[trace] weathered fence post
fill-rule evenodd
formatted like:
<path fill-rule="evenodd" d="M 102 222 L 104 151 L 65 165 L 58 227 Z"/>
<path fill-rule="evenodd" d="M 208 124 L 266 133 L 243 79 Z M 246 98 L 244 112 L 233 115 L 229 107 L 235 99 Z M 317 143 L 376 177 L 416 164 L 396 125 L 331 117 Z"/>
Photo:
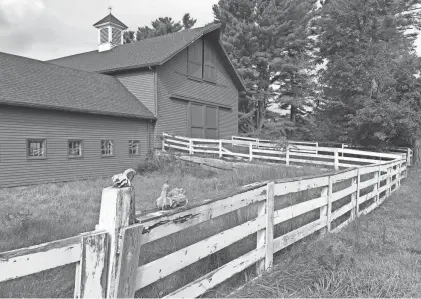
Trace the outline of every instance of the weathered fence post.
<path fill-rule="evenodd" d="M 165 152 L 166 151 L 165 148 L 165 133 L 163 133 L 162 146 L 162 151 Z"/>
<path fill-rule="evenodd" d="M 194 153 L 193 146 L 193 142 L 190 138 L 189 143 L 189 155 L 193 155 Z"/>
<path fill-rule="evenodd" d="M 222 150 L 222 142 L 223 141 L 219 140 L 219 158 L 222 158 L 223 157 Z"/>
<path fill-rule="evenodd" d="M 259 275 L 265 271 L 269 271 L 273 265 L 273 254 L 274 220 L 274 182 L 270 182 L 267 186 L 266 201 L 263 201 L 258 204 L 258 216 L 266 216 L 266 228 L 257 232 L 257 241 L 256 248 L 261 248 L 259 247 L 265 246 L 266 250 L 265 259 L 260 261 L 256 265 L 256 274 Z"/>
<path fill-rule="evenodd" d="M 357 208 L 359 204 L 358 201 L 359 194 L 358 185 L 359 185 L 358 180 L 359 174 L 359 170 L 357 170 L 357 177 L 353 177 L 352 179 L 351 186 L 356 186 L 356 190 L 355 192 L 351 194 L 351 198 L 352 206 L 350 218 L 353 220 L 357 217 L 358 217 L 358 208 Z"/>
<path fill-rule="evenodd" d="M 359 203 L 360 193 L 360 184 L 361 182 L 360 169 L 357 169 L 357 179 L 356 183 L 357 187 L 356 194 L 356 207 L 355 209 L 356 217 L 359 217 L 360 215 L 359 209 L 360 201 Z"/>
<path fill-rule="evenodd" d="M 327 201 L 326 205 L 320 207 L 320 219 L 326 219 L 326 228 L 320 230 L 320 234 L 323 235 L 329 230 L 330 223 L 329 222 L 329 201 L 330 203 L 329 196 L 329 188 L 332 177 L 329 177 L 329 181 L 328 186 L 324 187 L 322 187 L 321 193 L 321 197 L 326 197 Z"/>
<path fill-rule="evenodd" d="M 286 147 L 286 165 L 290 165 L 290 155 L 289 144 L 287 144 Z"/>
<path fill-rule="evenodd" d="M 106 298 L 108 266 L 109 242 L 109 236 L 107 232 L 98 232 L 98 234 L 87 236 L 83 236 L 81 241 L 82 251 L 80 262 L 77 263 L 76 270 L 74 298 Z"/>
<path fill-rule="evenodd" d="M 118 289 L 119 277 L 120 271 L 119 262 L 122 246 L 121 242 L 123 237 L 121 230 L 135 223 L 135 199 L 133 187 L 119 188 L 108 187 L 103 189 L 101 203 L 99 222 L 97 226 L 97 230 L 104 230 L 108 232 L 110 241 L 109 252 L 107 282 L 107 298 L 116 298 Z"/>
<path fill-rule="evenodd" d="M 339 162 L 338 149 L 335 149 L 334 152 L 334 168 L 335 170 L 339 170 Z"/>
<path fill-rule="evenodd" d="M 249 161 L 252 161 L 253 157 L 253 145 L 251 141 L 249 144 Z"/>
<path fill-rule="evenodd" d="M 411 150 L 412 149 L 408 148 L 407 149 L 406 161 L 408 166 L 411 164 Z"/>

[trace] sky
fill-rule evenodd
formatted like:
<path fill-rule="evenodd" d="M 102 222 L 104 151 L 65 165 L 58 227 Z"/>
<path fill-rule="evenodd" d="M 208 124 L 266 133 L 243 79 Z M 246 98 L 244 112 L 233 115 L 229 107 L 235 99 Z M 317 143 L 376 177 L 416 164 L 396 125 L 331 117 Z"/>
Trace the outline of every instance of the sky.
<path fill-rule="evenodd" d="M 213 20 L 212 5 L 216 4 L 219 0 L 0 0 L 0 52 L 4 52 L 41 60 L 47 60 L 97 49 L 97 30 L 92 25 L 108 14 L 108 7 L 112 5 L 112 13 L 120 20 L 133 30 L 140 26 L 149 25 L 152 20 L 162 16 L 168 16 L 178 21 L 187 12 L 197 20 L 196 27 L 204 25 Z"/>
<path fill-rule="evenodd" d="M 108 14 L 108 8 L 111 4 L 113 14 L 134 31 L 139 26 L 149 25 L 152 20 L 162 16 L 168 16 L 180 21 L 184 13 L 188 12 L 198 20 L 195 27 L 205 25 L 213 20 L 212 5 L 216 4 L 219 0 L 0 0 L 0 51 L 41 60 L 47 60 L 97 49 L 97 31 L 92 25 Z M 421 56 L 421 36 L 417 42 L 419 55 Z"/>

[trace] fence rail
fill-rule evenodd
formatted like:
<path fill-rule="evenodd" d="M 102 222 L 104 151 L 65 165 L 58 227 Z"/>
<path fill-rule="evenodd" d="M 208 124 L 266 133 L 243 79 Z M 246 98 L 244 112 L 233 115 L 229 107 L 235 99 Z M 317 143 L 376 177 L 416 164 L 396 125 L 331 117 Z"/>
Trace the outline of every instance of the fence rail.
<path fill-rule="evenodd" d="M 201 296 L 212 288 L 251 266 L 255 265 L 257 276 L 272 268 L 274 253 L 316 232 L 338 232 L 357 217 L 369 213 L 400 187 L 402 179 L 407 176 L 407 168 L 410 163 L 410 150 L 406 149 L 406 156 L 394 153 L 379 153 L 342 148 L 321 147 L 317 145 L 294 145 L 295 152 L 288 147 L 281 149 L 257 140 L 247 140 L 249 152 L 234 152 L 239 142 L 244 144 L 245 140 L 213 140 L 195 139 L 164 134 L 163 149 L 173 148 L 193 154 L 199 152 L 216 154 L 220 157 L 229 156 L 244 157 L 250 160 L 256 159 L 282 161 L 287 163 L 306 163 L 346 168 L 332 173 L 289 179 L 259 182 L 244 186 L 228 194 L 183 208 L 146 214 L 135 213 L 133 188 L 107 188 L 103 190 L 99 222 L 95 231 L 70 238 L 27 248 L 0 253 L 0 282 L 9 280 L 72 263 L 76 264 L 75 298 L 100 298 L 133 297 L 135 291 L 150 285 L 252 235 L 256 235 L 256 244 L 254 249 L 166 295 L 167 298 Z M 144 245 L 182 231 L 188 228 L 252 205 L 258 205 L 256 217 L 150 262 L 137 266 Z M 315 220 L 275 238 L 274 230 L 275 226 L 313 211 L 319 215 Z M 312 191 L 305 201 L 275 210 L 279 196 L 295 194 L 304 191 Z M 342 182 L 351 182 L 338 191 L 333 186 Z M 349 197 L 347 201 L 337 208 L 332 207 Z"/>

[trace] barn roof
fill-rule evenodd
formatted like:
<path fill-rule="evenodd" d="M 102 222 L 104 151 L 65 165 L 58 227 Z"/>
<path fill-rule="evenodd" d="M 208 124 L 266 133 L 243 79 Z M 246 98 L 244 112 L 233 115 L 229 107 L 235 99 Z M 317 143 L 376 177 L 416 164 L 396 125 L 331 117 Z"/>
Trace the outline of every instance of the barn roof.
<path fill-rule="evenodd" d="M 147 108 L 115 78 L 111 76 L 77 70 L 40 61 L 0 52 L 0 104 L 79 112 L 86 113 L 150 119 L 156 118 Z"/>
<path fill-rule="evenodd" d="M 64 66 L 91 72 L 111 73 L 112 72 L 132 69 L 136 69 L 162 65 L 177 54 L 186 48 L 192 43 L 206 34 L 220 30 L 220 24 L 211 24 L 203 27 L 181 31 L 174 33 L 146 39 L 133 43 L 124 44 L 107 51 L 100 52 L 96 50 L 92 51 L 56 59 L 47 61 L 48 62 Z M 245 90 L 245 86 L 244 82 L 231 63 L 221 44 L 220 46 L 225 58 L 224 62 L 227 67 L 232 78 L 240 90 Z"/>

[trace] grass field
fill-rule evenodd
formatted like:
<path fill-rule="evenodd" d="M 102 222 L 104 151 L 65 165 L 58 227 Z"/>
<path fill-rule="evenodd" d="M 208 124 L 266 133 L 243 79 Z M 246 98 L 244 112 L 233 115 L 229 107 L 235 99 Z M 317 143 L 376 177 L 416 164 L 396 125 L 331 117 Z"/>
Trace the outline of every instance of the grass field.
<path fill-rule="evenodd" d="M 232 298 L 315 297 L 337 298 L 344 297 L 370 297 L 374 298 L 383 297 L 419 297 L 421 293 L 421 210 L 421 168 L 412 169 L 409 177 L 399 190 L 377 209 L 371 213 L 358 219 L 340 233 L 336 235 L 328 235 L 321 239 L 315 239 L 292 246 L 283 254 L 277 257 L 276 264 L 272 272 L 248 284 L 241 290 L 232 294 Z"/>
<path fill-rule="evenodd" d="M 102 188 L 111 185 L 111 179 L 93 179 L 84 181 L 0 189 L 0 213 L 3 223 L 0 227 L 0 252 L 29 246 L 73 236 L 86 231 L 92 231 L 98 222 L 101 194 Z M 155 206 L 155 200 L 159 195 L 163 184 L 167 179 L 171 186 L 182 187 L 186 189 L 189 202 L 215 197 L 220 192 L 232 190 L 240 186 L 255 182 L 272 179 L 288 178 L 319 173 L 320 169 L 310 167 L 300 168 L 281 166 L 264 167 L 257 165 L 226 171 L 211 171 L 185 165 L 172 160 L 165 163 L 159 163 L 157 170 L 136 177 L 133 183 L 135 188 L 137 210 L 149 210 Z M 73 297 L 74 267 L 66 266 L 5 283 L 0 283 L 0 297 Z M 21 211 L 31 214 L 24 223 L 10 221 L 5 218 L 8 213 L 15 215 Z M 154 253 L 154 258 L 164 255 L 166 250 L 174 250 L 174 244 L 161 244 L 159 248 L 162 252 Z M 213 232 L 205 227 L 198 235 L 212 234 Z M 159 293 L 155 286 L 148 294 L 152 296 Z M 210 259 L 209 263 L 215 263 Z"/>

